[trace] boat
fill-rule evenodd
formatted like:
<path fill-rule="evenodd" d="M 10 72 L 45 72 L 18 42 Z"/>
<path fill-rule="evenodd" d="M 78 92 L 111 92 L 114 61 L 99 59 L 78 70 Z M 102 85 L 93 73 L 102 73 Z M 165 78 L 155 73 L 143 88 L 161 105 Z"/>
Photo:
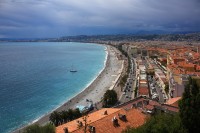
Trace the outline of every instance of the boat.
<path fill-rule="evenodd" d="M 78 71 L 77 70 L 73 68 L 73 65 L 70 71 L 70 72 L 74 73 Z"/>
<path fill-rule="evenodd" d="M 77 70 L 70 70 L 70 72 L 77 72 Z"/>

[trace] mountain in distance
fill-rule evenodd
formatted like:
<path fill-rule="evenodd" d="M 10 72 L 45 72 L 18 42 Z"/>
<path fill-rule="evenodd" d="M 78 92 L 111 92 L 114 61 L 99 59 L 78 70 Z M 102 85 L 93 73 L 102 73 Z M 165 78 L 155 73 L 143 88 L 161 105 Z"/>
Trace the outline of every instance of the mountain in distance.
<path fill-rule="evenodd" d="M 142 30 L 135 33 L 126 34 L 102 35 L 85 35 L 69 36 L 65 36 L 57 38 L 19 38 L 21 39 L 13 38 L 0 38 L 0 41 L 20 42 L 36 42 L 40 41 L 45 42 L 45 41 L 50 42 L 84 42 L 103 41 L 129 41 L 154 40 L 174 41 L 200 41 L 200 32 L 180 32 L 165 34 L 167 33 L 161 30 L 148 31 L 144 31 Z"/>

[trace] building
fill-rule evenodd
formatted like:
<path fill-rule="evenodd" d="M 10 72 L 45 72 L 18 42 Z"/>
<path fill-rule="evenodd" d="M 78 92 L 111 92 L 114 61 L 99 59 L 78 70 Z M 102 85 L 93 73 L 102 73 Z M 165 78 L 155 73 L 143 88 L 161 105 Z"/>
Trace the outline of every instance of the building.
<path fill-rule="evenodd" d="M 88 131 L 86 132 L 99 133 L 120 133 L 128 126 L 133 127 L 137 127 L 142 125 L 145 123 L 147 115 L 143 114 L 141 110 L 135 109 L 126 110 L 122 108 L 104 108 L 102 109 L 87 115 L 87 124 L 89 125 L 86 130 Z M 82 118 L 77 119 L 57 127 L 56 128 L 56 133 L 64 133 L 68 132 L 79 133 L 83 133 L 85 125 L 83 119 L 85 117 L 80 117 Z"/>
<path fill-rule="evenodd" d="M 138 64 L 139 68 L 138 66 L 139 70 L 139 76 L 138 83 L 139 81 L 138 88 L 138 96 L 144 96 L 149 97 L 149 92 L 147 80 L 146 67 L 143 60 L 139 59 L 138 62 Z"/>
<path fill-rule="evenodd" d="M 177 113 L 179 110 L 175 103 L 178 99 L 176 98 L 175 100 L 171 100 L 170 104 L 161 104 L 156 101 L 141 96 L 129 101 L 125 103 L 119 105 L 113 108 L 104 108 L 102 109 L 72 121 L 56 127 L 56 133 L 66 133 L 70 132 L 75 133 L 83 133 L 85 128 L 85 124 L 84 120 L 86 117 L 87 121 L 86 119 L 88 125 L 86 129 L 87 133 L 120 133 L 128 127 L 132 127 L 136 128 L 144 124 L 149 117 L 153 114 L 157 113 L 158 112 L 162 112 L 166 113 L 173 114 Z"/>

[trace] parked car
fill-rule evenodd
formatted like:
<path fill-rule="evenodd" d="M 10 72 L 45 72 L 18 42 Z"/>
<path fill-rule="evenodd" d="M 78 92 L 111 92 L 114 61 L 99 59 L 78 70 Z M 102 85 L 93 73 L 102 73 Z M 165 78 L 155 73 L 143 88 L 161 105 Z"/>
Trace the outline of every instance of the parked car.
<path fill-rule="evenodd" d="M 156 96 L 157 96 L 159 95 L 155 92 L 151 95 Z"/>

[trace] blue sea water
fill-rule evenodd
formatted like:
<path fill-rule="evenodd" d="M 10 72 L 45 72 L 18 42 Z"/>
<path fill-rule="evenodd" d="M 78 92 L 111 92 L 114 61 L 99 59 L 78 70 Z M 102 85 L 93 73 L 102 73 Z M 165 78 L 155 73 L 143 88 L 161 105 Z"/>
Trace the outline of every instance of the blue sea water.
<path fill-rule="evenodd" d="M 49 112 L 56 108 L 67 100 L 71 98 L 84 89 L 99 73 L 104 67 L 104 63 L 106 56 L 105 47 L 95 44 L 72 43 L 62 42 L 11 42 L 2 42 L 0 45 L 0 133 L 6 133 L 12 131 L 37 119 L 48 112 Z M 70 73 L 70 71 L 72 64 L 78 72 L 74 73 Z"/>

